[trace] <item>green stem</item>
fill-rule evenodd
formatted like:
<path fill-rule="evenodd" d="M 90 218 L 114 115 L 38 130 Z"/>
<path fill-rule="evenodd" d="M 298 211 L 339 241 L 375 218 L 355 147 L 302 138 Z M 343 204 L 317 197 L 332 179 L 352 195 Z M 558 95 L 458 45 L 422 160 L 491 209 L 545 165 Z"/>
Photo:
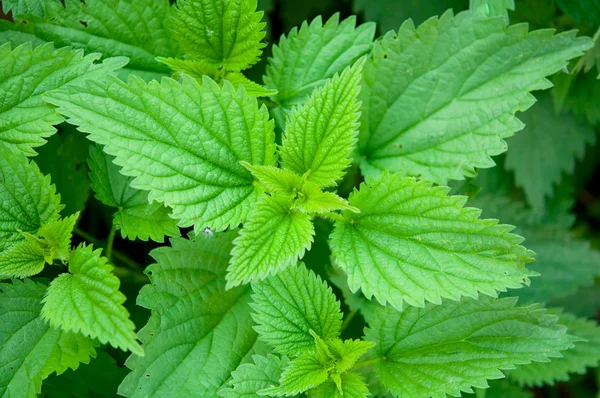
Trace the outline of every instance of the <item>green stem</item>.
<path fill-rule="evenodd" d="M 123 253 L 113 248 L 112 255 L 115 260 L 122 264 L 127 266 L 132 269 L 139 270 L 143 269 L 143 267 Z M 94 236 L 85 231 L 75 227 L 74 232 L 75 234 L 88 242 L 93 244 L 100 245 L 100 241 Z"/>
<path fill-rule="evenodd" d="M 113 222 L 107 239 L 106 252 L 106 258 L 110 261 L 112 256 L 113 246 L 116 233 L 116 226 L 114 222 Z"/>
<path fill-rule="evenodd" d="M 349 325 L 358 312 L 359 311 L 355 309 L 351 311 L 350 311 L 344 320 L 342 325 L 341 328 L 341 332 L 343 332 Z"/>
<path fill-rule="evenodd" d="M 354 366 L 353 369 L 355 369 L 372 365 L 380 361 L 382 359 L 378 357 L 367 360 L 365 360 L 357 362 Z"/>

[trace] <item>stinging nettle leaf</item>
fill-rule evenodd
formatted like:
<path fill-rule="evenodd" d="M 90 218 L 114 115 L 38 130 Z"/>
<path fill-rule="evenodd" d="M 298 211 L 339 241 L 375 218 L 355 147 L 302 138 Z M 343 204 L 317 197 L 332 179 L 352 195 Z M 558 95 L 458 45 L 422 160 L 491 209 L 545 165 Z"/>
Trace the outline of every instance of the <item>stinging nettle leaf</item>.
<path fill-rule="evenodd" d="M 219 391 L 219 396 L 226 398 L 255 398 L 259 396 L 258 391 L 269 387 L 278 383 L 283 369 L 287 367 L 289 363 L 288 357 L 280 357 L 269 354 L 265 356 L 256 355 L 252 357 L 253 363 L 245 363 L 239 366 L 231 375 L 231 380 L 227 383 L 231 386 L 224 388 Z"/>
<path fill-rule="evenodd" d="M 283 168 L 294 172 L 299 175 L 307 173 L 307 180 L 321 187 L 336 186 L 336 180 L 342 179 L 345 169 L 351 164 L 350 155 L 355 148 L 361 105 L 357 102 L 364 59 L 359 61 L 353 66 L 345 69 L 340 75 L 336 75 L 323 86 L 316 89 L 302 106 L 293 109 L 286 122 L 286 129 L 280 153 Z"/>
<path fill-rule="evenodd" d="M 188 58 L 200 61 L 214 68 L 229 71 L 241 71 L 258 62 L 263 48 L 267 45 L 261 41 L 265 36 L 264 28 L 266 24 L 262 20 L 263 12 L 256 12 L 257 0 L 224 0 L 220 1 L 204 0 L 178 0 L 173 23 L 174 36 L 179 42 L 182 50 Z"/>
<path fill-rule="evenodd" d="M 126 298 L 119 290 L 120 282 L 118 278 L 112 274 L 112 266 L 107 263 L 107 259 L 100 256 L 101 249 L 93 251 L 92 247 L 81 244 L 71 254 L 68 261 L 69 273 L 61 274 L 51 282 L 45 295 L 41 315 L 52 327 L 83 334 L 98 339 L 103 343 L 108 342 L 115 347 L 130 351 L 141 356 L 144 352 L 136 340 L 135 327 L 129 318 L 129 313 L 122 305 Z"/>
<path fill-rule="evenodd" d="M 571 59 L 580 55 L 594 44 L 588 37 L 577 38 L 574 31 L 556 34 L 550 29 L 529 32 L 526 23 L 506 27 L 503 17 L 488 18 L 481 6 L 475 10 L 461 12 L 455 16 L 449 11 L 439 18 L 431 18 L 416 29 L 410 19 L 400 27 L 397 35 L 391 32 L 376 44 L 369 62 L 365 66 L 364 81 L 360 97 L 363 103 L 359 139 L 362 172 L 369 177 L 379 174 L 384 170 L 401 171 L 442 184 L 451 179 L 462 179 L 475 176 L 474 167 L 486 168 L 495 165 L 490 156 L 506 151 L 504 139 L 522 128 L 524 124 L 515 117 L 515 112 L 527 110 L 535 101 L 530 91 L 550 88 L 551 84 L 546 77 L 562 69 Z"/>
<path fill-rule="evenodd" d="M 125 379 L 119 389 L 119 394 L 127 397 L 170 396 L 175 391 L 184 396 L 215 397 L 241 363 L 250 362 L 253 355 L 258 354 L 257 336 L 252 328 L 251 309 L 249 305 L 251 289 L 247 286 L 226 290 L 224 277 L 236 231 L 231 231 L 224 233 L 216 233 L 210 238 L 198 238 L 193 241 L 180 238 L 171 238 L 171 247 L 161 247 L 150 252 L 158 263 L 148 267 L 146 272 L 153 283 L 143 288 L 138 298 L 138 305 L 151 309 L 152 314 L 148 323 L 138 334 L 144 343 L 145 357 L 131 356 L 125 364 L 133 371 Z"/>
<path fill-rule="evenodd" d="M 56 51 L 51 43 L 46 44 L 33 48 L 30 42 L 12 49 L 10 43 L 0 45 L 0 141 L 16 152 L 22 152 L 29 156 L 37 154 L 33 148 L 43 145 L 48 137 L 57 132 L 53 126 L 60 123 L 65 119 L 50 105 L 43 102 L 42 94 L 81 83 L 85 79 L 100 79 L 124 66 L 127 62 L 126 57 L 108 59 L 100 64 L 94 62 L 100 58 L 100 54 L 91 54 L 84 56 L 82 51 L 69 48 L 61 48 Z"/>
<path fill-rule="evenodd" d="M 400 310 L 405 300 L 409 305 L 423 306 L 425 301 L 440 304 L 443 297 L 457 300 L 462 296 L 476 297 L 478 291 L 493 297 L 507 288 L 517 288 L 529 283 L 529 276 L 538 275 L 523 266 L 532 260 L 533 253 L 518 244 L 524 239 L 509 232 L 515 227 L 498 224 L 498 220 L 478 219 L 481 210 L 463 207 L 468 197 L 458 196 L 446 196 L 450 188 L 433 186 L 428 182 L 398 175 L 385 174 L 363 185 L 349 197 L 349 203 L 360 210 L 359 214 L 344 212 L 344 218 L 336 223 L 331 242 L 332 251 L 337 265 L 348 274 L 348 284 L 353 292 L 360 288 L 367 298 L 374 296 L 383 304 L 388 303 Z"/>
<path fill-rule="evenodd" d="M 25 14 L 37 15 L 38 16 L 43 16 L 45 8 L 45 3 L 49 3 L 56 0 L 3 0 L 1 4 L 3 13 L 8 14 L 11 10 L 13 17 Z"/>
<path fill-rule="evenodd" d="M 22 278 L 38 274 L 42 271 L 45 265 L 48 254 L 47 250 L 36 241 L 28 240 L 24 240 L 16 243 L 0 253 L 0 279 L 7 279 L 10 277 Z"/>
<path fill-rule="evenodd" d="M 351 372 L 347 372 L 341 375 L 341 387 L 342 393 L 340 392 L 340 388 L 332 381 L 325 382 L 318 387 L 310 390 L 307 393 L 308 398 L 365 398 L 370 395 L 369 390 L 363 378 L 358 374 Z"/>
<path fill-rule="evenodd" d="M 377 355 L 380 359 L 375 365 L 375 371 L 383 385 L 395 396 L 402 398 L 417 397 L 445 398 L 447 394 L 458 397 L 463 392 L 473 392 L 471 387 L 484 388 L 488 386 L 486 379 L 503 378 L 502 369 L 513 369 L 515 365 L 546 361 L 553 357 L 560 357 L 562 351 L 572 347 L 576 339 L 566 333 L 566 327 L 557 324 L 557 317 L 547 314 L 539 306 L 515 307 L 516 298 L 495 299 L 482 296 L 478 299 L 464 298 L 459 302 L 446 301 L 441 305 L 428 304 L 425 308 L 409 307 L 400 312 L 388 306 L 378 310 L 370 321 L 369 327 L 365 332 L 367 340 L 375 342 Z"/>
<path fill-rule="evenodd" d="M 96 357 L 94 341 L 79 334 L 62 331 L 51 327 L 40 317 L 43 296 L 47 288 L 43 285 L 27 279 L 23 281 L 14 280 L 11 284 L 0 284 L 0 397 L 14 397 L 35 398 L 40 391 L 42 381 L 52 373 L 61 374 L 70 368 L 77 369 L 80 363 L 89 363 L 90 357 Z"/>
<path fill-rule="evenodd" d="M 101 148 L 90 146 L 88 163 L 90 168 L 90 178 L 97 198 L 105 205 L 118 208 L 113 217 L 113 222 L 121 232 L 121 237 L 133 240 L 137 238 L 145 241 L 149 239 L 162 243 L 165 236 L 179 236 L 180 232 L 176 225 L 176 221 L 170 217 L 170 210 L 159 203 L 148 203 L 148 193 L 131 187 L 132 178 L 121 174 L 118 167 L 113 163 L 113 157 L 105 154 Z"/>
<path fill-rule="evenodd" d="M 352 16 L 339 23 L 339 14 L 334 14 L 324 25 L 320 16 L 316 18 L 309 24 L 304 22 L 299 30 L 294 27 L 287 36 L 282 36 L 278 45 L 273 46 L 273 57 L 269 59 L 269 63 L 264 81 L 267 88 L 274 89 L 279 93 L 272 97 L 285 108 L 289 110 L 296 104 L 301 104 L 315 88 L 324 85 L 325 81 L 352 64 L 372 49 L 376 26 L 372 23 L 366 23 L 356 27 L 356 17 Z"/>
<path fill-rule="evenodd" d="M 253 284 L 253 318 L 258 325 L 254 328 L 259 334 L 261 340 L 273 347 L 276 352 L 295 357 L 301 351 L 315 346 L 315 338 L 310 334 L 311 330 L 324 341 L 339 337 L 342 321 L 342 315 L 340 309 L 340 305 L 330 287 L 301 263 L 296 266 L 292 266 L 265 280 Z"/>
<path fill-rule="evenodd" d="M 253 185 L 252 175 L 238 161 L 243 160 L 255 165 L 273 165 L 276 161 L 273 122 L 269 120 L 266 107 L 258 107 L 256 100 L 226 82 L 221 88 L 207 77 L 201 85 L 191 78 L 184 78 L 182 84 L 167 78 L 147 84 L 132 75 L 127 84 L 113 78 L 106 84 L 88 81 L 86 87 L 75 87 L 48 95 L 47 100 L 58 106 L 58 111 L 69 117 L 69 122 L 78 125 L 80 130 L 88 133 L 91 140 L 103 145 L 105 152 L 116 157 L 114 163 L 122 167 L 121 173 L 135 178 L 130 185 L 135 188 L 150 191 L 148 200 L 163 203 L 173 209 L 172 217 L 179 220 L 180 227 L 195 226 L 196 232 L 208 227 L 218 231 L 245 221 L 259 194 Z"/>
<path fill-rule="evenodd" d="M 264 195 L 259 202 L 255 205 L 239 235 L 234 242 L 234 246 L 226 278 L 228 288 L 253 281 L 261 280 L 285 268 L 295 265 L 312 244 L 314 235 L 314 226 L 309 215 L 301 212 L 293 207 L 293 198 L 286 196 L 270 196 Z"/>
<path fill-rule="evenodd" d="M 309 182 L 306 182 L 302 187 L 295 202 L 294 203 L 295 207 L 302 211 L 310 214 L 319 213 L 325 213 L 340 210 L 348 210 L 354 212 L 360 212 L 357 208 L 350 206 L 346 200 L 330 192 L 324 192 L 316 185 Z"/>

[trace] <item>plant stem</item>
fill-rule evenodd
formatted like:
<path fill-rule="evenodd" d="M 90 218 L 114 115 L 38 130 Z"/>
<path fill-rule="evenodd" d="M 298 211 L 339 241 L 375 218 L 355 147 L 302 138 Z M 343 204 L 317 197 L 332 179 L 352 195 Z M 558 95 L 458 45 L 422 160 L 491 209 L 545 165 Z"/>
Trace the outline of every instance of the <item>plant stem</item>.
<path fill-rule="evenodd" d="M 126 255 L 115 249 L 113 249 L 112 254 L 115 260 L 122 264 L 127 266 L 132 269 L 137 270 L 141 270 L 143 267 L 135 261 L 130 258 Z M 78 228 L 74 228 L 74 233 L 83 239 L 91 243 L 98 245 L 100 244 L 99 240 L 95 237 L 87 232 Z"/>
<path fill-rule="evenodd" d="M 354 366 L 353 369 L 355 369 L 372 365 L 380 361 L 382 359 L 378 357 L 367 360 L 365 360 L 357 362 Z"/>
<path fill-rule="evenodd" d="M 111 226 L 111 230 L 110 231 L 107 239 L 106 252 L 106 258 L 110 261 L 112 256 L 113 246 L 116 233 L 116 226 L 114 222 L 113 222 Z"/>
<path fill-rule="evenodd" d="M 343 323 L 341 327 L 341 332 L 343 332 L 349 325 L 355 316 L 358 312 L 356 309 L 350 311 L 344 320 Z"/>

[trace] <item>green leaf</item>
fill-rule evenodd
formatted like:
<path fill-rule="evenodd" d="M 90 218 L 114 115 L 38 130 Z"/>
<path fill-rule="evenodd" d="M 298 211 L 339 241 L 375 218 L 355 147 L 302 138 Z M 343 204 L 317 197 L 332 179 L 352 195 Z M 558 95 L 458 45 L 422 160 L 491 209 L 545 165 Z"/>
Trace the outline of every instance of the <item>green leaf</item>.
<path fill-rule="evenodd" d="M 231 387 L 224 388 L 219 391 L 219 396 L 226 398 L 256 398 L 260 397 L 257 392 L 273 385 L 277 384 L 283 370 L 289 364 L 289 360 L 285 357 L 281 358 L 270 354 L 265 357 L 257 355 L 252 357 L 253 363 L 246 363 L 239 366 L 231 375 L 231 380 L 227 383 Z"/>
<path fill-rule="evenodd" d="M 54 50 L 52 44 L 46 44 L 33 49 L 30 42 L 12 49 L 9 43 L 0 46 L 0 140 L 14 151 L 32 155 L 37 153 L 32 149 L 43 145 L 48 137 L 54 134 L 57 130 L 52 126 L 60 123 L 64 120 L 52 106 L 43 102 L 42 94 L 61 88 L 65 88 L 80 83 L 85 79 L 99 79 L 124 66 L 127 61 L 124 57 L 109 59 L 100 64 L 93 63 L 99 58 L 101 54 L 90 54 L 84 57 L 83 52 L 65 48 Z"/>
<path fill-rule="evenodd" d="M 178 46 L 171 39 L 167 27 L 171 8 L 168 0 L 89 0 L 84 3 L 77 0 L 67 0 L 64 8 L 59 1 L 47 3 L 45 18 L 26 17 L 27 24 L 12 24 L 7 22 L 0 25 L 0 37 L 17 44 L 33 40 L 37 43 L 44 42 L 54 42 L 57 47 L 72 46 L 83 50 L 87 53 L 98 52 L 105 57 L 124 56 L 129 57 L 129 63 L 123 71 L 123 77 L 132 72 L 144 78 L 157 78 L 168 73 L 168 68 L 155 60 L 157 56 L 169 57 L 175 54 Z"/>
<path fill-rule="evenodd" d="M 176 225 L 175 220 L 171 218 L 169 209 L 157 203 L 148 203 L 148 193 L 131 187 L 133 178 L 124 176 L 119 172 L 119 168 L 113 163 L 114 157 L 105 154 L 100 147 L 91 146 L 89 151 L 90 155 L 88 161 L 93 190 L 96 194 L 96 198 L 106 205 L 119 209 L 113 214 L 115 226 L 121 231 L 122 237 L 134 240 L 138 238 L 145 241 L 149 239 L 162 243 L 165 236 L 179 236 L 180 232 Z"/>
<path fill-rule="evenodd" d="M 289 196 L 296 196 L 297 193 L 301 188 L 304 182 L 302 177 L 291 171 L 278 168 L 274 166 L 268 166 L 252 165 L 246 162 L 240 162 L 242 166 L 249 170 L 256 179 L 269 194 L 279 194 Z"/>
<path fill-rule="evenodd" d="M 225 75 L 224 79 L 232 83 L 236 87 L 242 86 L 250 96 L 261 97 L 272 96 L 277 94 L 277 90 L 267 88 L 245 77 L 242 73 L 233 72 Z"/>
<path fill-rule="evenodd" d="M 566 326 L 570 335 L 574 336 L 580 340 L 575 342 L 575 347 L 563 352 L 562 358 L 552 358 L 550 362 L 540 362 L 525 366 L 520 366 L 514 371 L 510 372 L 509 377 L 522 386 L 541 386 L 545 384 L 553 384 L 560 381 L 568 381 L 571 373 L 584 374 L 589 366 L 591 368 L 597 367 L 600 362 L 600 328 L 595 321 L 590 321 L 583 318 L 576 318 L 574 315 L 556 310 L 552 312 L 559 316 L 559 323 Z"/>
<path fill-rule="evenodd" d="M 290 109 L 295 105 L 303 103 L 315 88 L 324 85 L 327 79 L 331 78 L 356 61 L 371 50 L 373 38 L 375 33 L 375 24 L 367 23 L 356 28 L 356 17 L 350 17 L 339 23 L 339 14 L 335 14 L 323 25 L 320 15 L 309 24 L 304 22 L 299 30 L 295 28 L 291 30 L 287 37 L 282 36 L 278 45 L 273 46 L 273 57 L 269 61 L 264 79 L 266 87 L 277 90 L 278 94 L 272 97 L 285 108 Z"/>
<path fill-rule="evenodd" d="M 61 201 L 65 206 L 61 213 L 66 216 L 83 211 L 90 194 L 90 181 L 88 176 L 87 159 L 88 149 L 91 143 L 83 135 L 73 127 L 65 124 L 60 126 L 58 133 L 50 138 L 47 143 L 36 150 L 40 153 L 34 159 L 43 174 L 51 176 L 57 190 L 61 195 Z"/>
<path fill-rule="evenodd" d="M 44 15 L 45 4 L 50 2 L 53 0 L 3 0 L 1 5 L 3 13 L 7 14 L 12 11 L 13 16 L 28 14 L 40 16 Z"/>
<path fill-rule="evenodd" d="M 521 118 L 526 126 L 524 130 L 508 140 L 509 148 L 506 157 L 506 169 L 514 171 L 516 184 L 522 188 L 529 203 L 535 208 L 543 209 L 545 197 L 552 197 L 554 186 L 562 181 L 563 173 L 573 174 L 576 161 L 581 159 L 585 153 L 586 146 L 594 143 L 596 138 L 594 129 L 587 125 L 578 123 L 573 117 L 566 115 L 558 115 L 554 112 L 551 99 L 543 96 L 538 104 L 523 114 Z"/>
<path fill-rule="evenodd" d="M 479 220 L 480 210 L 463 207 L 468 198 L 461 196 L 447 196 L 449 188 L 432 186 L 428 182 L 407 177 L 384 174 L 364 185 L 350 196 L 349 203 L 360 210 L 360 215 L 344 211 L 344 218 L 338 222 L 332 235 L 331 247 L 337 265 L 348 274 L 348 283 L 351 290 L 356 291 L 359 287 L 367 298 L 374 296 L 383 304 L 387 302 L 400 310 L 405 300 L 409 305 L 423 306 L 425 300 L 437 304 L 444 298 L 458 299 L 462 296 L 476 297 L 478 291 L 493 296 L 507 288 L 517 288 L 529 283 L 529 276 L 536 275 L 523 266 L 530 261 L 533 253 L 518 244 L 524 239 L 510 233 L 512 226 L 498 224 L 498 220 Z"/>
<path fill-rule="evenodd" d="M 261 41 L 265 36 L 264 28 L 266 24 L 262 22 L 263 12 L 256 12 L 257 0 L 230 0 L 222 1 L 202 0 L 198 1 L 178 0 L 173 25 L 174 34 L 179 43 L 181 48 L 188 58 L 198 60 L 216 68 L 221 68 L 227 71 L 240 71 L 245 69 L 259 61 L 262 49 L 267 45 Z"/>
<path fill-rule="evenodd" d="M 344 373 L 351 369 L 359 358 L 363 356 L 367 351 L 374 346 L 374 343 L 360 340 L 353 340 L 351 339 L 343 341 L 339 339 L 334 339 L 326 342 L 329 349 L 332 354 L 336 359 L 335 371 L 340 374 Z"/>
<path fill-rule="evenodd" d="M 308 391 L 307 396 L 310 398 L 365 398 L 370 395 L 369 390 L 363 378 L 358 374 L 351 372 L 347 372 L 341 375 L 341 387 L 343 395 L 337 385 L 332 381 L 325 382 L 316 388 Z"/>
<path fill-rule="evenodd" d="M 294 265 L 310 247 L 313 241 L 314 229 L 310 216 L 293 208 L 293 202 L 291 197 L 283 196 L 264 196 L 255 206 L 239 235 L 234 242 L 231 259 L 226 278 L 228 288 L 248 282 L 261 280 L 283 269 Z"/>
<path fill-rule="evenodd" d="M 43 176 L 34 162 L 30 162 L 22 155 L 16 155 L 5 145 L 0 142 L 0 251 L 5 250 L 18 241 L 25 240 L 24 236 L 17 231 L 22 231 L 30 233 L 36 233 L 42 225 L 58 220 L 61 208 L 60 201 L 60 196 L 55 194 L 55 187 L 51 184 L 49 176 Z"/>
<path fill-rule="evenodd" d="M 286 129 L 280 153 L 283 168 L 290 170 L 299 175 L 308 173 L 307 180 L 321 187 L 336 186 L 336 181 L 342 178 L 345 170 L 351 163 L 350 156 L 356 145 L 360 104 L 356 100 L 360 90 L 359 85 L 364 61 L 360 60 L 352 67 L 344 70 L 340 75 L 336 75 L 314 91 L 305 104 L 294 109 L 286 121 Z"/>
<path fill-rule="evenodd" d="M 0 253 L 0 279 L 6 279 L 10 277 L 22 278 L 38 274 L 42 271 L 45 265 L 48 254 L 44 247 L 37 242 L 32 240 L 25 240 L 12 245 L 7 249 Z"/>
<path fill-rule="evenodd" d="M 250 361 L 252 355 L 257 353 L 257 336 L 252 328 L 251 309 L 249 305 L 251 290 L 248 286 L 226 290 L 224 278 L 235 231 L 224 233 L 217 233 L 206 239 L 199 237 L 194 241 L 178 238 L 171 239 L 171 247 L 161 247 L 150 252 L 158 263 L 148 267 L 146 272 L 150 277 L 152 283 L 143 287 L 138 298 L 138 305 L 151 309 L 152 314 L 148 323 L 138 334 L 144 343 L 145 357 L 131 356 L 125 364 L 134 371 L 128 375 L 120 386 L 119 394 L 129 397 L 170 396 L 175 391 L 181 394 L 202 397 L 215 397 L 220 389 L 229 379 L 232 373 L 241 363 Z"/>
<path fill-rule="evenodd" d="M 578 21 L 588 23 L 592 25 L 596 25 L 600 24 L 600 4 L 594 0 L 557 0 L 556 3 L 563 11 L 571 16 Z"/>
<path fill-rule="evenodd" d="M 515 0 L 469 0 L 469 6 L 472 10 L 478 7 L 485 7 L 485 11 L 487 15 L 491 17 L 500 16 L 504 17 L 506 25 L 510 24 L 509 23 L 509 19 L 508 10 L 515 10 Z"/>
<path fill-rule="evenodd" d="M 569 59 L 579 56 L 594 43 L 588 38 L 576 38 L 574 30 L 554 35 L 551 29 L 528 32 L 526 23 L 506 27 L 503 18 L 488 18 L 481 8 L 454 15 L 449 11 L 439 18 L 431 18 L 416 29 L 410 20 L 404 23 L 397 34 L 389 33 L 375 45 L 370 61 L 365 66 L 363 87 L 361 91 L 362 111 L 359 144 L 361 159 L 361 171 L 368 177 L 380 174 L 383 170 L 400 171 L 442 184 L 449 180 L 475 176 L 475 167 L 486 168 L 495 165 L 490 156 L 500 154 L 506 150 L 504 139 L 522 128 L 523 124 L 514 116 L 517 111 L 524 111 L 535 103 L 530 91 L 550 88 L 552 84 L 545 78 L 567 65 Z"/>
<path fill-rule="evenodd" d="M 317 185 L 307 182 L 302 187 L 299 193 L 298 197 L 294 203 L 297 209 L 309 214 L 330 212 L 338 210 L 348 210 L 354 212 L 360 212 L 357 208 L 350 206 L 346 200 L 330 192 L 323 192 Z"/>
<path fill-rule="evenodd" d="M 243 222 L 258 197 L 258 191 L 252 186 L 252 175 L 239 164 L 240 159 L 256 165 L 272 165 L 276 162 L 273 123 L 269 121 L 266 107 L 258 108 L 256 100 L 228 83 L 221 87 L 206 77 L 202 86 L 190 78 L 184 78 L 182 83 L 166 78 L 159 83 L 154 80 L 148 84 L 132 76 L 126 84 L 114 78 L 107 83 L 88 82 L 87 87 L 79 87 L 51 94 L 47 98 L 82 131 L 90 133 L 89 138 L 104 146 L 105 152 L 116 157 L 115 164 L 123 167 L 121 173 L 135 178 L 131 184 L 135 189 L 150 190 L 149 200 L 161 202 L 173 209 L 173 218 L 178 219 L 181 227 L 194 225 L 197 232 L 208 226 L 217 231 Z"/>
<path fill-rule="evenodd" d="M 112 274 L 112 266 L 108 264 L 106 259 L 100 256 L 101 249 L 94 251 L 92 247 L 81 244 L 72 252 L 68 262 L 70 273 L 61 274 L 51 282 L 43 301 L 44 306 L 40 314 L 52 327 L 83 334 L 98 339 L 103 343 L 109 342 L 114 347 L 129 350 L 138 355 L 143 355 L 143 350 L 136 340 L 135 327 L 129 318 L 129 313 L 122 305 L 126 298 L 119 290 L 120 282 L 118 278 Z"/>
<path fill-rule="evenodd" d="M 95 357 L 94 341 L 78 334 L 62 331 L 48 326 L 40 317 L 41 303 L 46 287 L 30 280 L 21 281 L 15 280 L 10 284 L 0 284 L 0 395 L 4 397 L 15 397 L 34 398 L 40 391 L 42 381 L 52 373 L 61 374 L 69 368 L 77 369 L 80 362 L 89 363 L 90 356 Z"/>
<path fill-rule="evenodd" d="M 396 397 L 420 397 L 445 398 L 447 394 L 460 397 L 461 391 L 472 392 L 471 387 L 487 388 L 486 379 L 497 379 L 503 376 L 499 369 L 509 369 L 518 364 L 546 361 L 551 357 L 560 357 L 560 351 L 573 347 L 574 338 L 566 334 L 566 328 L 557 324 L 557 317 L 548 315 L 539 306 L 515 307 L 516 298 L 494 299 L 482 296 L 478 299 L 464 298 L 460 302 L 446 301 L 440 306 L 428 304 L 425 308 L 407 307 L 402 313 L 385 306 L 376 312 L 365 332 L 367 340 L 377 343 L 375 349 L 380 360 L 375 364 L 375 370 L 381 381 Z"/>
<path fill-rule="evenodd" d="M 43 238 L 49 247 L 52 260 L 57 259 L 63 262 L 66 262 L 70 255 L 72 234 L 79 216 L 79 212 L 66 218 L 56 221 L 52 221 L 42 226 L 38 231 L 38 235 Z"/>
<path fill-rule="evenodd" d="M 318 354 L 316 349 L 314 349 L 304 351 L 288 365 L 282 373 L 279 386 L 273 386 L 259 391 L 259 395 L 276 396 L 291 396 L 302 393 L 323 383 L 328 380 L 329 376 L 327 367 L 327 363 L 331 358 Z"/>
<path fill-rule="evenodd" d="M 483 389 L 475 389 L 475 394 L 463 394 L 463 397 L 472 398 L 476 398 L 480 397 L 487 398 L 534 398 L 533 393 L 520 387 L 517 385 L 506 379 L 501 379 L 497 380 L 491 380 L 489 383 L 489 388 Z"/>
<path fill-rule="evenodd" d="M 260 339 L 272 346 L 276 352 L 290 356 L 294 356 L 304 349 L 314 347 L 315 341 L 310 332 L 311 330 L 323 340 L 330 340 L 339 337 L 342 321 L 342 316 L 339 303 L 329 286 L 301 263 L 297 266 L 290 267 L 265 280 L 252 285 L 254 293 L 252 306 L 254 310 L 253 318 L 257 324 L 255 330 L 259 333 Z"/>

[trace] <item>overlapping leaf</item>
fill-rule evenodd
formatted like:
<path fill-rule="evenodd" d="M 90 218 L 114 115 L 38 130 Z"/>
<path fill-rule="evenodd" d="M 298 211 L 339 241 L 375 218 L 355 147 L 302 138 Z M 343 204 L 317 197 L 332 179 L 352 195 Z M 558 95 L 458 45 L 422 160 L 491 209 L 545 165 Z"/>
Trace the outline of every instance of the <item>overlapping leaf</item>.
<path fill-rule="evenodd" d="M 460 397 L 461 391 L 472 392 L 471 387 L 487 388 L 486 379 L 502 378 L 501 369 L 509 369 L 518 364 L 527 364 L 532 361 L 543 362 L 552 357 L 559 357 L 562 351 L 573 346 L 574 338 L 566 334 L 566 327 L 557 324 L 557 317 L 546 314 L 539 306 L 515 307 L 516 298 L 494 299 L 481 296 L 478 300 L 464 297 L 460 302 L 447 301 L 438 306 L 429 304 L 425 308 L 409 307 L 400 313 L 389 306 L 376 311 L 366 332 L 367 339 L 376 343 L 375 349 L 380 360 L 375 364 L 375 371 L 384 385 L 397 397 L 423 397 L 444 398 L 448 395 Z"/>
<path fill-rule="evenodd" d="M 11 284 L 0 284 L 0 395 L 4 397 L 13 397 L 35 398 L 40 391 L 42 381 L 52 373 L 61 373 L 69 368 L 77 369 L 80 363 L 88 363 L 91 356 L 95 356 L 94 341 L 79 334 L 62 331 L 48 326 L 40 316 L 42 300 L 46 287 L 30 280 L 16 281 Z"/>
<path fill-rule="evenodd" d="M 257 355 L 252 357 L 253 363 L 246 363 L 239 366 L 231 375 L 231 379 L 228 383 L 229 387 L 224 388 L 219 391 L 219 396 L 226 398 L 256 398 L 258 391 L 262 390 L 276 384 L 280 378 L 284 368 L 288 366 L 289 361 L 286 357 L 280 358 L 270 354 L 265 357 Z"/>
<path fill-rule="evenodd" d="M 48 137 L 57 132 L 53 126 L 60 123 L 64 120 L 51 105 L 44 103 L 42 95 L 57 89 L 80 83 L 85 79 L 100 79 L 127 64 L 126 58 L 117 58 L 109 59 L 100 64 L 95 63 L 101 54 L 91 54 L 84 56 L 82 51 L 78 51 L 68 48 L 54 49 L 51 43 L 33 48 L 30 42 L 12 49 L 11 44 L 0 45 L 0 142 L 6 144 L 14 151 L 32 155 L 36 153 L 33 148 L 43 145 Z"/>
<path fill-rule="evenodd" d="M 53 327 L 81 333 L 124 350 L 129 350 L 138 355 L 143 355 L 143 350 L 137 342 L 133 323 L 129 318 L 129 313 L 122 305 L 126 298 L 119 290 L 120 282 L 118 278 L 112 274 L 112 266 L 108 264 L 106 259 L 100 256 L 101 249 L 94 251 L 92 246 L 79 245 L 71 254 L 68 261 L 69 273 L 61 274 L 51 282 L 43 301 L 44 305 L 40 315 Z"/>
<path fill-rule="evenodd" d="M 248 286 L 225 290 L 225 274 L 235 232 L 217 233 L 206 239 L 200 237 L 194 241 L 178 238 L 171 239 L 171 247 L 163 247 L 150 252 L 157 262 L 146 270 L 153 283 L 143 288 L 138 298 L 138 304 L 152 310 L 152 315 L 147 325 L 138 333 L 144 344 L 145 357 L 132 357 L 125 363 L 132 371 L 120 386 L 119 393 L 127 397 L 169 396 L 175 391 L 179 394 L 201 397 L 214 397 L 230 378 L 231 374 L 241 363 L 251 361 L 251 356 L 259 353 L 249 304 L 251 291 Z"/>
<path fill-rule="evenodd" d="M 486 168 L 495 165 L 490 157 L 506 151 L 504 139 L 522 128 L 523 124 L 514 116 L 517 111 L 525 111 L 535 100 L 528 92 L 548 88 L 552 85 L 545 77 L 557 72 L 567 64 L 569 59 L 579 56 L 594 43 L 588 38 L 576 38 L 573 31 L 554 35 L 552 30 L 527 31 L 527 25 L 523 24 L 506 27 L 503 18 L 488 18 L 482 7 L 455 15 L 449 11 L 439 18 L 431 18 L 416 29 L 410 20 L 402 25 L 397 35 L 390 33 L 377 43 L 370 61 L 365 66 L 365 76 L 361 97 L 363 103 L 359 144 L 362 157 L 361 170 L 368 176 L 374 176 L 386 169 L 405 172 L 442 184 L 451 179 L 462 179 L 466 176 L 474 176 L 474 167 Z"/>
<path fill-rule="evenodd" d="M 222 230 L 245 221 L 251 207 L 257 199 L 258 193 L 252 184 L 252 175 L 238 162 L 243 160 L 256 165 L 272 165 L 276 162 L 273 127 L 265 107 L 258 108 L 256 100 L 227 83 L 220 87 L 207 77 L 202 85 L 190 78 L 184 78 L 182 84 L 170 79 L 146 83 L 132 76 L 127 84 L 115 79 L 105 83 L 89 82 L 85 87 L 75 87 L 48 95 L 48 99 L 82 131 L 90 133 L 89 138 L 104 146 L 105 152 L 116 157 L 114 163 L 123 167 L 121 174 L 135 177 L 131 183 L 134 188 L 150 191 L 149 201 L 155 200 L 173 208 L 173 218 L 180 220 L 179 225 L 184 227 L 194 225 L 198 231 L 208 226 L 215 230 Z"/>
<path fill-rule="evenodd" d="M 509 232 L 514 227 L 498 224 L 497 220 L 479 220 L 480 210 L 463 207 L 467 197 L 447 195 L 449 188 L 432 186 L 428 182 L 398 175 L 384 174 L 368 183 L 364 184 L 350 196 L 349 203 L 360 210 L 359 214 L 344 211 L 344 219 L 336 224 L 331 243 L 336 262 L 348 275 L 348 283 L 352 292 L 360 288 L 367 298 L 374 296 L 383 304 L 387 302 L 399 309 L 405 300 L 409 305 L 423 306 L 425 300 L 439 305 L 442 298 L 458 299 L 462 295 L 474 297 L 478 291 L 494 297 L 499 289 L 516 288 L 529 283 L 528 277 L 535 274 L 523 266 L 531 260 L 532 253 L 520 245 L 522 238 Z"/>

